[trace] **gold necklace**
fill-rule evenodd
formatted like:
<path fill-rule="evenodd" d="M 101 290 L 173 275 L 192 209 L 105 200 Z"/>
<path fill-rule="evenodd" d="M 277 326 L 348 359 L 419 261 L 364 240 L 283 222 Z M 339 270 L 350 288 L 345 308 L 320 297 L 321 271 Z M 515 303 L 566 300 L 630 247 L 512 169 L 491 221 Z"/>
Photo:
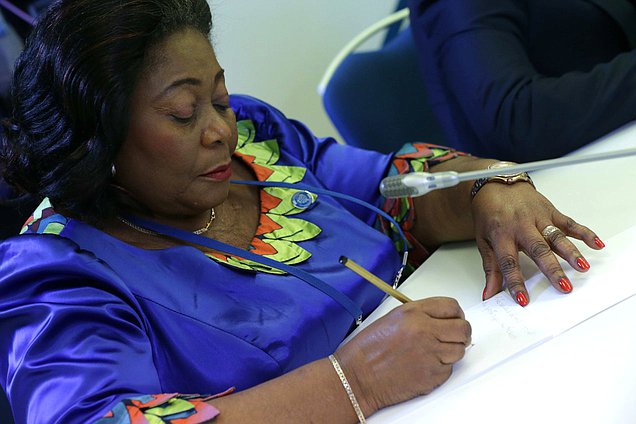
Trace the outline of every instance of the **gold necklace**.
<path fill-rule="evenodd" d="M 142 233 L 150 235 L 160 235 L 160 233 L 141 227 L 131 222 L 120 216 L 117 218 L 123 223 L 135 230 Z M 191 232 L 194 234 L 200 235 L 208 231 L 210 227 L 216 216 L 214 208 L 211 208 L 210 212 L 210 216 L 208 221 L 205 227 L 199 229 Z"/>

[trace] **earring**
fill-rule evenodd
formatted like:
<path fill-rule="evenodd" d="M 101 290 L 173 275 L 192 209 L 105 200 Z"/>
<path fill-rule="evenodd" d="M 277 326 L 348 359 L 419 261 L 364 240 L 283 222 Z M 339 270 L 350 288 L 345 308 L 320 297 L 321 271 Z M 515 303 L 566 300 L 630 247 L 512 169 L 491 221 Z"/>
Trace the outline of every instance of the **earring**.
<path fill-rule="evenodd" d="M 116 168 L 114 164 L 114 162 L 111 167 L 111 176 L 114 178 L 116 175 Z"/>

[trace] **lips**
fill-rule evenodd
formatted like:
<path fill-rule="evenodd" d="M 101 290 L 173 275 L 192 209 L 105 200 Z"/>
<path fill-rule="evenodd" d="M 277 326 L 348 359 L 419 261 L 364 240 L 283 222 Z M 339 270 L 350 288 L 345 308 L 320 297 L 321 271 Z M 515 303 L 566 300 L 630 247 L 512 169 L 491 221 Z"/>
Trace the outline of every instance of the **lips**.
<path fill-rule="evenodd" d="M 216 168 L 206 173 L 201 175 L 201 176 L 215 180 L 220 181 L 226 181 L 231 177 L 232 173 L 231 164 L 226 164 L 228 165 L 223 165 Z"/>

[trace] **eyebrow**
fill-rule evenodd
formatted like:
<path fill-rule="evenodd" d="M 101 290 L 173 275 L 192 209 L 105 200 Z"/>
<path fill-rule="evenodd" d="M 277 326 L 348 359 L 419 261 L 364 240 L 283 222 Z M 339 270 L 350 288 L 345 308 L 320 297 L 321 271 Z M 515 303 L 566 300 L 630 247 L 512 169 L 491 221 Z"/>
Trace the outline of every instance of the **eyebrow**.
<path fill-rule="evenodd" d="M 180 79 L 174 81 L 163 90 L 156 98 L 157 99 L 163 97 L 176 88 L 186 85 L 198 86 L 202 86 L 202 81 L 196 78 L 188 77 Z M 221 68 L 216 74 L 214 78 L 215 86 L 222 79 L 224 78 L 225 70 Z"/>

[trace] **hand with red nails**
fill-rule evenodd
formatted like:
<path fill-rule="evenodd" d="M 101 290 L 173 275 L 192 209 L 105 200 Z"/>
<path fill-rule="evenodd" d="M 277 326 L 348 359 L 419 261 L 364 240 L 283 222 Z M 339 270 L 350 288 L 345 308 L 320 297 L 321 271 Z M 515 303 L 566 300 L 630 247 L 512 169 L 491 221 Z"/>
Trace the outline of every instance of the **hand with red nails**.
<path fill-rule="evenodd" d="M 528 182 L 520 181 L 513 184 L 494 182 L 483 185 L 474 197 L 470 196 L 471 183 L 464 183 L 450 189 L 440 190 L 415 199 L 417 217 L 414 235 L 427 246 L 433 246 L 447 242 L 474 238 L 481 255 L 486 278 L 485 286 L 482 296 L 485 301 L 505 288 L 520 306 L 527 306 L 531 300 L 519 264 L 519 252 L 523 252 L 533 260 L 555 289 L 566 294 L 573 290 L 573 285 L 566 275 L 557 258 L 563 258 L 571 267 L 580 272 L 585 272 L 590 269 L 590 265 L 578 248 L 572 243 L 571 238 L 582 240 L 590 248 L 600 250 L 605 246 L 593 231 L 560 212 Z M 432 171 L 454 170 L 459 172 L 486 168 L 496 161 L 471 157 L 454 159 L 433 167 Z M 436 216 L 446 219 L 433 221 Z"/>
<path fill-rule="evenodd" d="M 558 211 L 547 199 L 528 184 L 505 185 L 501 184 L 488 184 L 473 199 L 472 210 L 477 244 L 482 257 L 486 278 L 484 299 L 493 296 L 505 287 L 520 306 L 526 306 L 530 300 L 519 265 L 518 252 L 523 252 L 531 258 L 548 279 L 555 289 L 563 293 L 571 292 L 573 287 L 556 257 L 562 257 L 575 270 L 585 272 L 590 269 L 590 265 L 579 250 L 568 237 L 582 240 L 591 248 L 600 250 L 602 242 L 591 230 Z"/>

